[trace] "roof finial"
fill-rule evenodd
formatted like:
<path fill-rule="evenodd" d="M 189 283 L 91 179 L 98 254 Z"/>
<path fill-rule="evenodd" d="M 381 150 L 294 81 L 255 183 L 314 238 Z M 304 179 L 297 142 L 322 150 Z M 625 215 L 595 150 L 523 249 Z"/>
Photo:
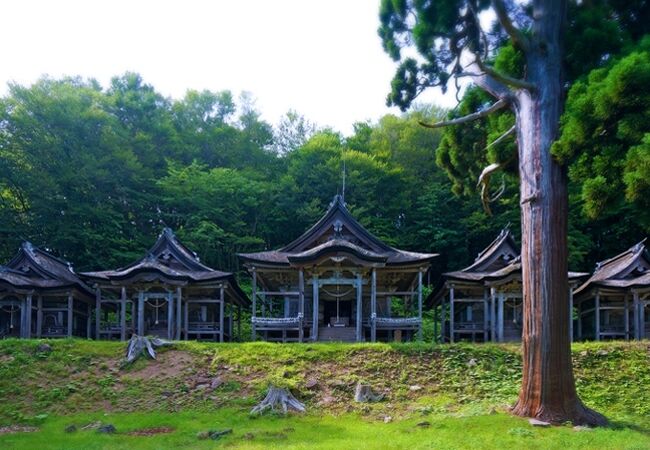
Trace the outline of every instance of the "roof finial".
<path fill-rule="evenodd" d="M 341 158 L 343 159 L 343 164 L 342 183 L 342 201 L 344 205 L 345 203 L 345 193 L 346 173 L 346 163 L 345 158 Z"/>

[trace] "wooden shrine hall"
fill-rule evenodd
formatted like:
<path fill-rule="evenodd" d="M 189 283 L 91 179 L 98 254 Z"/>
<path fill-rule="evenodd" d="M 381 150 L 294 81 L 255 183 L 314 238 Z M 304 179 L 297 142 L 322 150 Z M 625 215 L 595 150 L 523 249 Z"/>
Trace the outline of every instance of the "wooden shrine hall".
<path fill-rule="evenodd" d="M 80 336 L 91 337 L 91 311 L 93 299 L 93 291 L 75 273 L 70 263 L 56 257 L 28 242 L 24 242 L 15 256 L 6 266 L 0 266 L 0 337 L 47 338 Z"/>
<path fill-rule="evenodd" d="M 233 340 L 233 324 L 235 312 L 239 332 L 242 307 L 248 307 L 250 302 L 237 283 L 233 274 L 212 269 L 201 263 L 197 255 L 183 245 L 169 228 L 165 228 L 152 248 L 140 259 L 125 267 L 115 270 L 83 273 L 82 276 L 95 288 L 95 334 L 96 338 L 125 340 L 133 333 L 140 335 L 154 335 L 169 339 L 210 339 L 222 342 L 227 339 Z"/>
<path fill-rule="evenodd" d="M 610 339 L 650 339 L 650 255 L 643 241 L 616 256 L 598 263 L 592 276 L 574 292 L 578 311 L 578 337 L 597 340 Z"/>
<path fill-rule="evenodd" d="M 239 255 L 253 279 L 252 338 L 256 339 L 260 334 L 265 340 L 290 341 L 356 341 L 397 340 L 421 338 L 422 326 L 422 300 L 423 274 L 428 270 L 431 259 L 438 255 L 402 251 L 389 246 L 368 232 L 349 212 L 342 197 L 337 195 L 322 218 L 300 237 L 279 250 Z"/>
<path fill-rule="evenodd" d="M 440 287 L 433 292 L 427 303 L 433 304 L 434 312 L 440 316 L 434 318 L 434 326 L 441 325 L 434 333 L 441 342 L 452 342 L 463 340 L 486 342 L 520 341 L 522 332 L 523 316 L 521 262 L 519 249 L 509 229 L 503 229 L 496 239 L 482 251 L 471 265 L 458 271 L 444 273 Z M 569 303 L 567 307 L 567 314 L 573 317 L 572 291 L 589 274 L 583 273 L 569 272 Z M 573 337 L 572 326 L 570 332 Z"/>

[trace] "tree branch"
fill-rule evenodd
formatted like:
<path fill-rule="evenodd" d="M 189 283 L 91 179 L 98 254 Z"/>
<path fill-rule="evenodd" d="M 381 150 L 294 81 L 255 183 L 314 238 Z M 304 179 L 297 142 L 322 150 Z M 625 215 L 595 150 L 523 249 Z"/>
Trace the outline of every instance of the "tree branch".
<path fill-rule="evenodd" d="M 497 145 L 500 143 L 511 134 L 516 130 L 516 125 L 513 125 L 513 126 L 496 139 L 487 145 L 484 150 L 486 150 L 493 146 Z"/>
<path fill-rule="evenodd" d="M 458 118 L 431 124 L 419 121 L 420 125 L 425 127 L 434 129 L 449 126 L 462 124 L 482 118 L 507 106 L 510 103 L 504 99 L 500 99 L 489 107 L 471 114 Z"/>
<path fill-rule="evenodd" d="M 476 62 L 477 66 L 481 69 L 481 71 L 497 80 L 506 85 L 517 88 L 524 89 L 531 91 L 535 90 L 536 86 L 532 83 L 500 73 L 493 68 L 487 65 L 476 55 Z"/>
<path fill-rule="evenodd" d="M 521 30 L 514 26 L 508 14 L 505 4 L 502 0 L 491 0 L 492 6 L 500 23 L 515 45 L 525 52 L 529 50 L 530 44 L 528 39 Z"/>

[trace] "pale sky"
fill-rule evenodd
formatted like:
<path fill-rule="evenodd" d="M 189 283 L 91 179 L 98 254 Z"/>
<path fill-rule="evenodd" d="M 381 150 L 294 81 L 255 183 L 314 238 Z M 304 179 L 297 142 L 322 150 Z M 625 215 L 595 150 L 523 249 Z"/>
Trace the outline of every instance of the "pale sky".
<path fill-rule="evenodd" d="M 384 104 L 396 66 L 383 51 L 377 33 L 379 0 L 185 0 L 181 1 L 125 0 L 6 0 L 2 3 L 0 21 L 0 94 L 5 95 L 8 80 L 29 85 L 44 74 L 57 78 L 67 74 L 96 78 L 105 88 L 111 77 L 129 71 L 137 72 L 165 96 L 181 98 L 188 89 L 231 90 L 237 96 L 242 90 L 251 92 L 264 119 L 275 125 L 288 109 L 294 109 L 321 126 L 331 126 L 349 135 L 355 121 L 375 120 L 387 113 L 400 113 L 396 108 L 389 109 Z M 432 92 L 422 100 L 450 107 L 455 104 L 453 96 Z"/>

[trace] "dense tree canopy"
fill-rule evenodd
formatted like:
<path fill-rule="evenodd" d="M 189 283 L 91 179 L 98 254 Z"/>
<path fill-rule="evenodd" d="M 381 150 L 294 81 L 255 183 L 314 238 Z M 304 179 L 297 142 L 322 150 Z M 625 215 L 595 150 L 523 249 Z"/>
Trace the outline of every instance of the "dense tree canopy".
<path fill-rule="evenodd" d="M 376 123 L 357 123 L 351 136 L 345 137 L 333 130 L 319 130 L 305 118 L 291 111 L 276 128 L 262 121 L 253 107 L 240 108 L 231 92 L 189 91 L 181 100 L 166 99 L 137 75 L 128 73 L 113 79 L 106 90 L 90 79 L 42 79 L 31 87 L 12 85 L 0 105 L 0 260 L 10 259 L 22 239 L 27 239 L 73 261 L 79 269 L 109 268 L 126 264 L 147 248 L 164 225 L 171 226 L 209 264 L 232 271 L 240 269 L 234 253 L 279 247 L 297 236 L 319 218 L 334 195 L 342 190 L 342 172 L 346 169 L 346 201 L 363 224 L 387 242 L 408 249 L 441 253 L 436 270 L 463 266 L 508 223 L 518 233 L 518 198 L 512 175 L 505 175 L 506 195 L 493 207 L 494 217 L 488 220 L 476 195 L 476 178 L 485 162 L 508 158 L 514 142 L 504 142 L 485 157 L 483 150 L 493 135 L 512 125 L 508 114 L 476 122 L 472 126 L 432 132 L 417 123 L 443 118 L 447 111 L 423 107 L 401 117 L 387 115 Z M 582 191 L 584 183 L 576 174 L 571 223 L 572 268 L 589 270 L 596 258 L 615 252 L 648 231 L 647 221 L 586 216 Z M 624 159 L 618 166 L 621 186 L 647 183 L 647 165 L 626 166 Z M 634 219 L 642 207 L 634 196 L 618 195 L 616 203 Z M 463 102 L 475 104 L 485 101 L 478 92 L 469 90 Z M 643 155 L 648 144 L 641 139 L 628 150 Z M 593 131 L 585 145 L 600 153 L 605 149 L 593 145 L 598 136 Z M 474 154 L 460 153 L 460 147 L 474 146 Z M 464 114 L 463 105 L 453 114 Z"/>

